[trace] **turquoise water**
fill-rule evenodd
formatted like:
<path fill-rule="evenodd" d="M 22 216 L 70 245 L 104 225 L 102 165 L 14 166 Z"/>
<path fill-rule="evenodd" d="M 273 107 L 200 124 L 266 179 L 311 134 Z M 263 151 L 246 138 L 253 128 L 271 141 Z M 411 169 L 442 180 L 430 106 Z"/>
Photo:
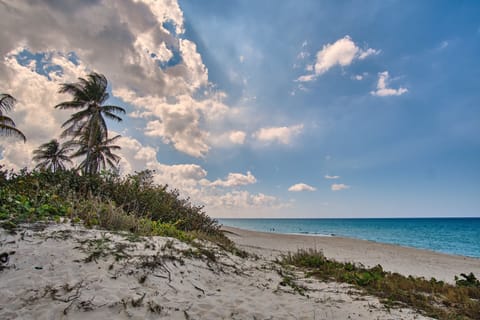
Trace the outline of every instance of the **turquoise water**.
<path fill-rule="evenodd" d="M 444 253 L 480 258 L 480 218 L 405 218 L 403 219 L 217 219 L 221 224 L 250 230 L 293 234 L 305 234 L 331 236 L 332 235 L 373 241 L 431 250 Z"/>

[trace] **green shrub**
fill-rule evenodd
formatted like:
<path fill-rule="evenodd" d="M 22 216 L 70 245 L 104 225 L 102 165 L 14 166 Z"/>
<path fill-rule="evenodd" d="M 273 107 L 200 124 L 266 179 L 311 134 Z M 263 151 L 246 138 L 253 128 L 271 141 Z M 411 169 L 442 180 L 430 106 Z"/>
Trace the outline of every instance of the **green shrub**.
<path fill-rule="evenodd" d="M 0 220 L 8 220 L 14 224 L 44 220 L 60 221 L 60 217 L 68 217 L 74 222 L 82 220 L 87 227 L 97 226 L 105 229 L 133 231 L 143 235 L 156 235 L 169 236 L 189 241 L 196 235 L 212 239 L 228 248 L 234 248 L 231 242 L 220 230 L 220 226 L 217 221 L 211 218 L 203 212 L 203 207 L 193 205 L 188 198 L 181 198 L 179 190 L 169 190 L 167 185 L 158 185 L 153 182 L 154 172 L 147 170 L 123 177 L 112 171 L 106 171 L 93 175 L 81 175 L 73 170 L 60 170 L 56 172 L 44 171 L 29 171 L 24 169 L 17 172 L 9 171 L 0 165 Z"/>
<path fill-rule="evenodd" d="M 463 279 L 458 278 L 460 277 L 455 276 L 456 285 L 458 286 L 469 287 L 475 287 L 480 288 L 480 282 L 475 276 L 473 273 L 471 273 L 467 275 L 463 273 L 460 274 L 460 275 Z"/>

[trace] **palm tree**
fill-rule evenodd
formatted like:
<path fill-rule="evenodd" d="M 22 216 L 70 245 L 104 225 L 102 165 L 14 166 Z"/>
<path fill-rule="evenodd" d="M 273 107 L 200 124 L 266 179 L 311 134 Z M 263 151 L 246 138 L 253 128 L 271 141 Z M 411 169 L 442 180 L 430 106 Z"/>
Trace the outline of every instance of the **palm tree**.
<path fill-rule="evenodd" d="M 54 108 L 63 109 L 71 109 L 78 110 L 61 126 L 65 129 L 62 135 L 65 136 L 70 135 L 75 136 L 79 135 L 82 130 L 89 126 L 91 134 L 95 134 L 98 129 L 106 139 L 107 137 L 107 126 L 104 117 L 121 123 L 122 119 L 116 114 L 125 114 L 125 110 L 119 106 L 109 105 L 103 105 L 109 97 L 107 90 L 108 82 L 105 76 L 94 72 L 88 75 L 87 79 L 79 78 L 77 83 L 66 83 L 61 85 L 59 93 L 68 93 L 73 96 L 73 100 L 60 103 Z"/>
<path fill-rule="evenodd" d="M 0 133 L 4 133 L 6 135 L 10 135 L 17 136 L 21 138 L 26 142 L 26 137 L 21 131 L 17 129 L 15 124 L 13 120 L 9 117 L 5 116 L 3 112 L 7 112 L 13 109 L 16 102 L 15 98 L 8 94 L 0 94 Z"/>
<path fill-rule="evenodd" d="M 77 83 L 66 83 L 62 85 L 59 91 L 61 93 L 68 93 L 73 96 L 73 100 L 60 103 L 54 108 L 63 109 L 69 109 L 78 110 L 61 126 L 65 129 L 61 136 L 73 136 L 72 143 L 78 145 L 79 149 L 73 156 L 85 156 L 85 160 L 82 162 L 81 167 L 87 175 L 97 173 L 101 165 L 106 166 L 106 161 L 109 165 L 113 165 L 113 161 L 118 161 L 118 157 L 111 152 L 121 148 L 110 144 L 120 136 L 108 139 L 108 129 L 104 117 L 121 123 L 122 119 L 118 114 L 126 114 L 123 108 L 113 105 L 103 105 L 110 98 L 107 91 L 108 81 L 104 75 L 96 73 L 92 73 L 87 76 L 87 79 L 79 78 Z"/>
<path fill-rule="evenodd" d="M 116 168 L 120 158 L 119 156 L 114 154 L 112 150 L 120 150 L 122 147 L 112 144 L 122 136 L 118 135 L 109 139 L 102 139 L 101 132 L 97 131 L 97 141 L 91 146 L 85 141 L 90 139 L 90 134 L 86 131 L 82 136 L 78 136 L 78 140 L 72 141 L 72 144 L 77 144 L 79 148 L 71 157 L 76 157 L 85 156 L 84 160 L 80 163 L 79 168 L 86 174 L 96 174 L 102 169 L 107 169 L 107 167 Z"/>
<path fill-rule="evenodd" d="M 42 145 L 32 153 L 34 153 L 33 161 L 39 162 L 36 168 L 47 170 L 54 172 L 61 170 L 65 170 L 64 162 L 73 163 L 68 155 L 68 153 L 73 149 L 67 144 L 61 144 L 55 139 L 52 140 Z"/>

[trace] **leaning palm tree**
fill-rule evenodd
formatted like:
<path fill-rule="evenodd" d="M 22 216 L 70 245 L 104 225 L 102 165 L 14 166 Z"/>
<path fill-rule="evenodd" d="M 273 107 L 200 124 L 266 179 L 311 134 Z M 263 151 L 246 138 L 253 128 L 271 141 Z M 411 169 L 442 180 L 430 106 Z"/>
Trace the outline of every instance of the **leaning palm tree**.
<path fill-rule="evenodd" d="M 65 163 L 73 163 L 68 154 L 72 149 L 69 144 L 61 144 L 55 139 L 52 140 L 42 145 L 32 153 L 34 153 L 33 161 L 39 162 L 36 167 L 37 169 L 48 170 L 54 172 L 61 170 L 65 170 Z"/>
<path fill-rule="evenodd" d="M 82 130 L 88 127 L 90 132 L 95 136 L 98 129 L 106 139 L 108 130 L 104 117 L 121 123 L 122 118 L 116 114 L 125 114 L 125 110 L 119 106 L 111 105 L 103 105 L 110 98 L 107 91 L 108 81 L 104 75 L 96 73 L 92 73 L 87 76 L 87 79 L 79 78 L 77 83 L 66 83 L 61 85 L 59 93 L 68 93 L 73 96 L 73 100 L 60 103 L 55 106 L 55 108 L 62 109 L 70 109 L 77 110 L 62 126 L 64 128 L 63 136 L 78 136 Z"/>
<path fill-rule="evenodd" d="M 16 101 L 15 98 L 8 94 L 0 94 L 0 132 L 6 135 L 10 135 L 19 137 L 26 141 L 26 137 L 21 131 L 17 129 L 14 121 L 10 118 L 4 115 L 4 112 L 7 112 L 13 109 Z"/>
<path fill-rule="evenodd" d="M 98 172 L 99 164 L 97 161 L 104 156 L 112 161 L 118 157 L 111 153 L 109 148 L 105 149 L 112 141 L 118 138 L 108 139 L 108 130 L 105 118 L 119 122 L 123 120 L 118 114 L 125 114 L 125 110 L 120 107 L 112 105 L 103 105 L 110 98 L 107 91 L 108 81 L 104 75 L 96 73 L 92 73 L 87 76 L 87 79 L 79 78 L 77 83 L 66 83 L 62 85 L 59 91 L 61 93 L 68 93 L 72 95 L 73 99 L 56 105 L 55 108 L 62 109 L 69 109 L 78 110 L 61 126 L 65 129 L 61 136 L 72 136 L 72 142 L 80 147 L 74 156 L 84 155 L 85 159 L 82 163 L 83 171 L 88 174 L 92 174 Z M 99 156 L 99 152 L 105 153 Z M 105 157 L 103 162 L 105 165 Z"/>

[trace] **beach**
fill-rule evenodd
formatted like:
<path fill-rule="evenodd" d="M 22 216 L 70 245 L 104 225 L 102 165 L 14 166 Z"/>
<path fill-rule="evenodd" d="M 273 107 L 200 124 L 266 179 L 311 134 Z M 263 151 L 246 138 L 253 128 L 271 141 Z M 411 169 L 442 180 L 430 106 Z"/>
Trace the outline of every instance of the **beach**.
<path fill-rule="evenodd" d="M 271 259 L 282 253 L 294 252 L 299 249 L 312 248 L 323 251 L 326 257 L 343 262 L 352 262 L 361 263 L 368 267 L 372 267 L 379 264 L 387 271 L 396 272 L 406 276 L 411 275 L 428 279 L 433 278 L 453 284 L 455 275 L 472 272 L 480 275 L 480 259 L 444 254 L 431 251 L 356 239 L 339 237 L 331 237 L 307 235 L 281 234 L 275 233 L 251 231 L 242 229 L 224 226 L 223 229 L 227 231 L 230 238 L 243 248 L 267 257 Z"/>
<path fill-rule="evenodd" d="M 2 263 L 0 274 L 0 319 L 266 319 L 429 319 L 408 308 L 386 308 L 377 298 L 367 295 L 348 285 L 334 282 L 324 282 L 306 277 L 302 272 L 291 270 L 297 285 L 307 289 L 302 295 L 292 287 L 283 283 L 285 272 L 275 260 L 282 253 L 308 247 L 314 247 L 325 252 L 326 256 L 341 260 L 351 260 L 369 265 L 380 263 L 388 270 L 417 275 L 433 275 L 445 280 L 462 271 L 479 272 L 480 260 L 443 255 L 430 252 L 335 237 L 317 237 L 264 233 L 224 227 L 229 237 L 250 254 L 247 258 L 235 255 L 207 242 L 194 246 L 167 237 L 134 237 L 130 234 L 89 229 L 68 224 L 54 224 L 44 226 L 26 227 L 13 233 L 0 229 L 1 253 L 8 253 L 8 261 Z"/>

